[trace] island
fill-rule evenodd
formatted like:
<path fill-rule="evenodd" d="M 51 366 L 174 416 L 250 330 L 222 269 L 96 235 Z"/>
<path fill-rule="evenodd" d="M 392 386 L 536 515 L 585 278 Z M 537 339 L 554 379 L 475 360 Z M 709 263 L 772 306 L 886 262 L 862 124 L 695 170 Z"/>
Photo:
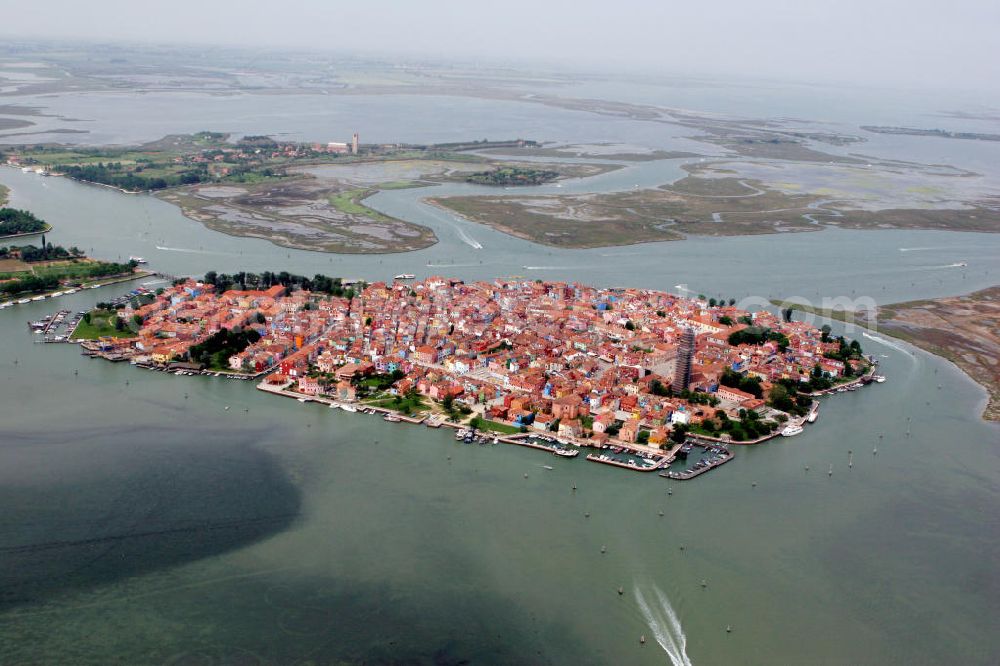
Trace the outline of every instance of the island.
<path fill-rule="evenodd" d="M 689 235 L 709 235 L 714 236 L 816 231 L 822 228 L 806 216 L 822 214 L 816 207 L 821 197 L 800 193 L 787 193 L 765 186 L 761 181 L 732 178 L 703 178 L 687 177 L 670 186 L 599 194 L 535 195 L 488 195 L 432 197 L 429 202 L 474 222 L 481 223 L 508 234 L 544 245 L 578 249 L 663 241 L 683 240 Z"/>
<path fill-rule="evenodd" d="M 205 131 L 190 135 L 173 135 L 138 146 L 114 147 L 88 147 L 47 144 L 5 148 L 6 164 L 43 175 L 67 177 L 82 182 L 116 188 L 126 193 L 149 192 L 181 208 L 185 215 L 214 230 L 234 236 L 261 238 L 283 247 L 338 253 L 390 253 L 425 249 L 438 241 L 430 228 L 380 213 L 364 203 L 367 198 L 383 190 L 428 186 L 443 182 L 465 182 L 467 178 L 525 183 L 584 177 L 620 168 L 613 164 L 527 164 L 487 157 L 480 152 L 489 149 L 514 151 L 531 149 L 537 144 L 531 140 L 457 142 L 433 144 L 362 144 L 355 135 L 349 142 L 307 143 L 277 140 L 267 136 L 234 137 L 224 133 Z"/>
<path fill-rule="evenodd" d="M 44 221 L 38 218 L 28 211 L 4 207 L 0 207 L 0 240 L 13 237 L 42 234 L 49 231 L 53 228 Z"/>
<path fill-rule="evenodd" d="M 819 395 L 854 390 L 877 379 L 874 360 L 864 355 L 858 341 L 832 336 L 830 330 L 794 321 L 790 312 L 745 311 L 730 301 L 685 297 L 647 289 L 600 289 L 575 283 L 505 280 L 469 283 L 447 277 L 355 284 L 319 275 L 309 278 L 282 273 L 221 275 L 213 272 L 201 280 L 183 278 L 145 298 L 126 298 L 113 305 L 117 322 L 107 323 L 107 304 L 90 315 L 90 326 L 99 315 L 114 333 L 83 343 L 87 354 L 178 374 L 209 374 L 261 379 L 259 389 L 308 402 L 319 402 L 357 412 L 382 413 L 386 419 L 460 428 L 459 438 L 487 436 L 571 457 L 579 446 L 606 450 L 587 459 L 641 471 L 664 469 L 696 443 L 711 454 L 698 470 L 668 471 L 672 478 L 687 478 L 729 459 L 727 444 L 757 444 L 779 435 L 794 436 L 816 419 Z"/>
<path fill-rule="evenodd" d="M 1000 286 L 994 286 L 967 295 L 905 302 L 879 306 L 875 311 L 818 310 L 797 302 L 775 302 L 783 307 L 796 309 L 859 325 L 879 333 L 895 337 L 951 361 L 975 381 L 986 389 L 989 397 L 983 415 L 985 420 L 1000 421 Z"/>
<path fill-rule="evenodd" d="M 37 300 L 49 294 L 59 295 L 65 291 L 75 291 L 81 287 L 107 284 L 150 274 L 148 272 L 136 270 L 137 264 L 134 260 L 127 263 L 102 261 L 86 257 L 82 251 L 74 247 L 66 248 L 46 242 L 43 235 L 40 247 L 32 245 L 0 247 L 0 298 L 8 299 L 0 303 L 0 308 L 4 308 L 33 299 Z"/>
<path fill-rule="evenodd" d="M 721 161 L 682 165 L 687 175 L 669 184 L 614 192 L 561 194 L 497 194 L 429 197 L 426 201 L 469 220 L 538 244 L 576 249 L 679 240 L 692 236 L 729 236 L 820 231 L 827 227 L 866 229 L 931 229 L 995 233 L 1000 230 L 1000 215 L 995 198 L 985 196 L 946 207 L 921 201 L 920 188 L 901 189 L 893 180 L 886 180 L 884 190 L 857 196 L 845 191 L 835 200 L 829 192 L 812 191 L 778 180 L 775 174 L 788 165 L 761 167 L 748 162 Z M 831 188 L 840 178 L 845 188 L 852 187 L 863 167 L 833 163 L 820 166 L 796 166 L 830 179 Z M 910 166 L 925 177 L 925 171 Z"/>
<path fill-rule="evenodd" d="M 1000 134 L 983 133 L 975 132 L 953 131 L 941 129 L 927 129 L 891 126 L 878 126 L 864 125 L 860 128 L 871 133 L 918 136 L 942 138 L 987 141 L 1000 141 Z"/>
<path fill-rule="evenodd" d="M 466 182 L 477 184 L 495 186 L 514 186 L 539 185 L 553 181 L 560 177 L 560 172 L 553 170 L 522 167 L 497 167 L 490 170 L 471 173 L 465 177 Z"/>

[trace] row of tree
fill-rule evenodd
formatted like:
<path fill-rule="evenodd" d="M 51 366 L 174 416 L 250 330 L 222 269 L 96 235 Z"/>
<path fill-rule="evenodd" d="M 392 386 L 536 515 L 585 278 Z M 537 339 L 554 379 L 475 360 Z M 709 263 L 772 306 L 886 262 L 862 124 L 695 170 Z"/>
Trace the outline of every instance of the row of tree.
<path fill-rule="evenodd" d="M 203 283 L 214 285 L 221 292 L 232 288 L 243 289 L 256 289 L 265 290 L 276 285 L 284 286 L 291 291 L 299 289 L 314 292 L 327 294 L 337 297 L 353 298 L 356 293 L 354 288 L 345 286 L 340 278 L 333 278 L 317 273 L 313 278 L 292 274 L 286 271 L 277 272 L 265 271 L 261 273 L 251 273 L 243 271 L 233 274 L 219 273 L 215 271 L 210 271 L 204 275 Z M 365 287 L 363 283 L 357 286 L 359 291 Z"/>
<path fill-rule="evenodd" d="M 0 258 L 7 258 L 13 256 L 19 256 L 21 260 L 28 263 L 48 260 L 80 258 L 84 256 L 82 251 L 75 246 L 68 249 L 58 246 L 54 246 L 50 243 L 45 243 L 43 235 L 41 247 L 32 245 L 4 247 L 0 248 Z"/>
<path fill-rule="evenodd" d="M 27 274 L 21 277 L 0 283 L 0 292 L 10 295 L 25 293 L 40 293 L 53 290 L 59 287 L 64 281 L 76 284 L 85 280 L 129 273 L 134 270 L 134 262 L 125 264 L 108 262 L 95 262 L 91 264 L 74 264 L 72 275 L 61 274 L 57 271 L 43 275 Z"/>
<path fill-rule="evenodd" d="M 164 189 L 175 186 L 199 183 L 208 178 L 207 170 L 201 169 L 194 169 L 168 176 L 142 176 L 142 167 L 137 167 L 132 171 L 119 170 L 100 163 L 88 165 L 71 165 L 61 166 L 60 169 L 66 176 L 76 180 L 108 185 L 128 191 L 147 191 Z"/>

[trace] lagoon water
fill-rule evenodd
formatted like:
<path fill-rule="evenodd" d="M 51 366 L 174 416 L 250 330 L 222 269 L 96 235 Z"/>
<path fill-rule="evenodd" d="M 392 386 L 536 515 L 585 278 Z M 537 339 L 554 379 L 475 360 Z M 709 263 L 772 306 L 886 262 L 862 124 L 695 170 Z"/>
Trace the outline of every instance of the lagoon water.
<path fill-rule="evenodd" d="M 74 346 L 34 344 L 24 322 L 61 307 L 80 310 L 122 290 L 121 285 L 0 311 L 0 562 L 0 663 L 255 664 L 259 663 L 890 664 L 995 664 L 1000 646 L 993 624 L 1000 613 L 999 428 L 978 419 L 985 393 L 951 364 L 895 342 L 861 338 L 867 352 L 880 356 L 888 383 L 823 400 L 819 420 L 802 435 L 736 451 L 735 461 L 690 483 L 678 483 L 508 446 L 459 445 L 446 433 L 267 396 L 247 382 L 178 377 L 85 359 Z M 158 200 L 0 168 L 0 182 L 11 187 L 11 205 L 29 208 L 56 226 L 49 239 L 109 258 L 143 255 L 158 270 L 180 275 L 216 270 L 286 270 L 376 280 L 401 272 L 475 279 L 505 275 L 675 289 L 721 296 L 871 297 L 880 302 L 961 293 L 994 284 L 1000 271 L 1000 237 L 987 234 L 827 231 L 795 235 L 710 239 L 583 251 L 554 250 L 505 236 L 419 203 L 430 190 L 395 190 L 369 199 L 374 208 L 433 227 L 441 243 L 421 252 L 378 256 L 325 255 L 214 233 Z M 678 178 L 677 164 L 642 164 L 563 188 L 620 189 Z M 127 127 L 128 137 L 204 128 L 199 126 Z M 569 113 L 532 108 L 542 133 Z M 476 133 L 475 116 L 462 115 L 461 122 Z"/>

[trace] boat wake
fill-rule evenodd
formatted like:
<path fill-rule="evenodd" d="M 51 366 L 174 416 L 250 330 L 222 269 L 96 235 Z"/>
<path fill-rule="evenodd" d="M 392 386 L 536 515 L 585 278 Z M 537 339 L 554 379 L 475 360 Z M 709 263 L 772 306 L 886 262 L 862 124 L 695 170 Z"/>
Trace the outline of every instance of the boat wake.
<path fill-rule="evenodd" d="M 928 247 L 916 247 L 914 248 L 899 248 L 900 253 L 901 252 L 926 251 L 929 251 L 938 249 L 940 248 Z"/>
<path fill-rule="evenodd" d="M 862 335 L 866 338 L 870 339 L 878 343 L 910 356 L 911 358 L 915 358 L 914 354 L 901 345 L 892 341 L 886 339 L 863 331 Z"/>
<path fill-rule="evenodd" d="M 948 269 L 955 268 L 964 268 L 968 266 L 968 263 L 963 261 L 964 262 L 957 262 L 949 264 L 930 265 L 919 267 L 918 271 L 919 270 L 924 270 L 928 271 Z"/>
<path fill-rule="evenodd" d="M 474 249 L 483 249 L 483 245 L 479 242 L 473 238 L 469 236 L 463 231 L 459 229 L 458 231 L 460 239 L 465 243 Z"/>
<path fill-rule="evenodd" d="M 474 249 L 483 249 L 483 245 L 478 241 L 469 235 L 460 225 L 460 220 L 453 220 L 451 225 L 458 235 L 460 240 Z"/>
<path fill-rule="evenodd" d="M 674 288 L 681 292 L 692 293 L 694 292 L 685 285 L 682 285 L 678 284 L 680 285 L 675 285 Z"/>
<path fill-rule="evenodd" d="M 180 248 L 161 246 L 156 245 L 155 249 L 162 251 L 189 253 L 200 254 L 214 255 L 233 254 L 231 253 L 219 252 L 184 248 Z"/>
<path fill-rule="evenodd" d="M 687 639 L 680 622 L 666 595 L 656 586 L 652 584 L 651 589 L 656 598 L 650 604 L 637 584 L 634 587 L 634 594 L 639 607 L 657 642 L 667 654 L 673 666 L 692 666 L 692 662 L 686 651 L 686 645 Z"/>

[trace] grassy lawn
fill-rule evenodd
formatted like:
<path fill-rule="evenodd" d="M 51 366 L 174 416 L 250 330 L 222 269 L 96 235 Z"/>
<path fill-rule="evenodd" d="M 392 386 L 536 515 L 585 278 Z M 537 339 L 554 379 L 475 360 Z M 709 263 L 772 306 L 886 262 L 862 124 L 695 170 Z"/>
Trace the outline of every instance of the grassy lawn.
<path fill-rule="evenodd" d="M 72 339 L 97 339 L 101 337 L 112 337 L 123 338 L 132 337 L 136 334 L 128 327 L 122 331 L 117 331 L 113 323 L 117 312 L 113 311 L 95 309 L 90 312 L 90 323 L 85 319 L 81 321 L 72 335 Z"/>
<path fill-rule="evenodd" d="M 428 409 L 420 396 L 405 397 L 399 402 L 396 401 L 396 396 L 366 401 L 370 405 L 393 410 L 404 414 L 408 414 L 425 411 Z"/>
<path fill-rule="evenodd" d="M 480 418 L 477 427 L 481 430 L 493 431 L 504 434 L 516 434 L 521 432 L 520 428 L 513 426 L 485 419 Z"/>

